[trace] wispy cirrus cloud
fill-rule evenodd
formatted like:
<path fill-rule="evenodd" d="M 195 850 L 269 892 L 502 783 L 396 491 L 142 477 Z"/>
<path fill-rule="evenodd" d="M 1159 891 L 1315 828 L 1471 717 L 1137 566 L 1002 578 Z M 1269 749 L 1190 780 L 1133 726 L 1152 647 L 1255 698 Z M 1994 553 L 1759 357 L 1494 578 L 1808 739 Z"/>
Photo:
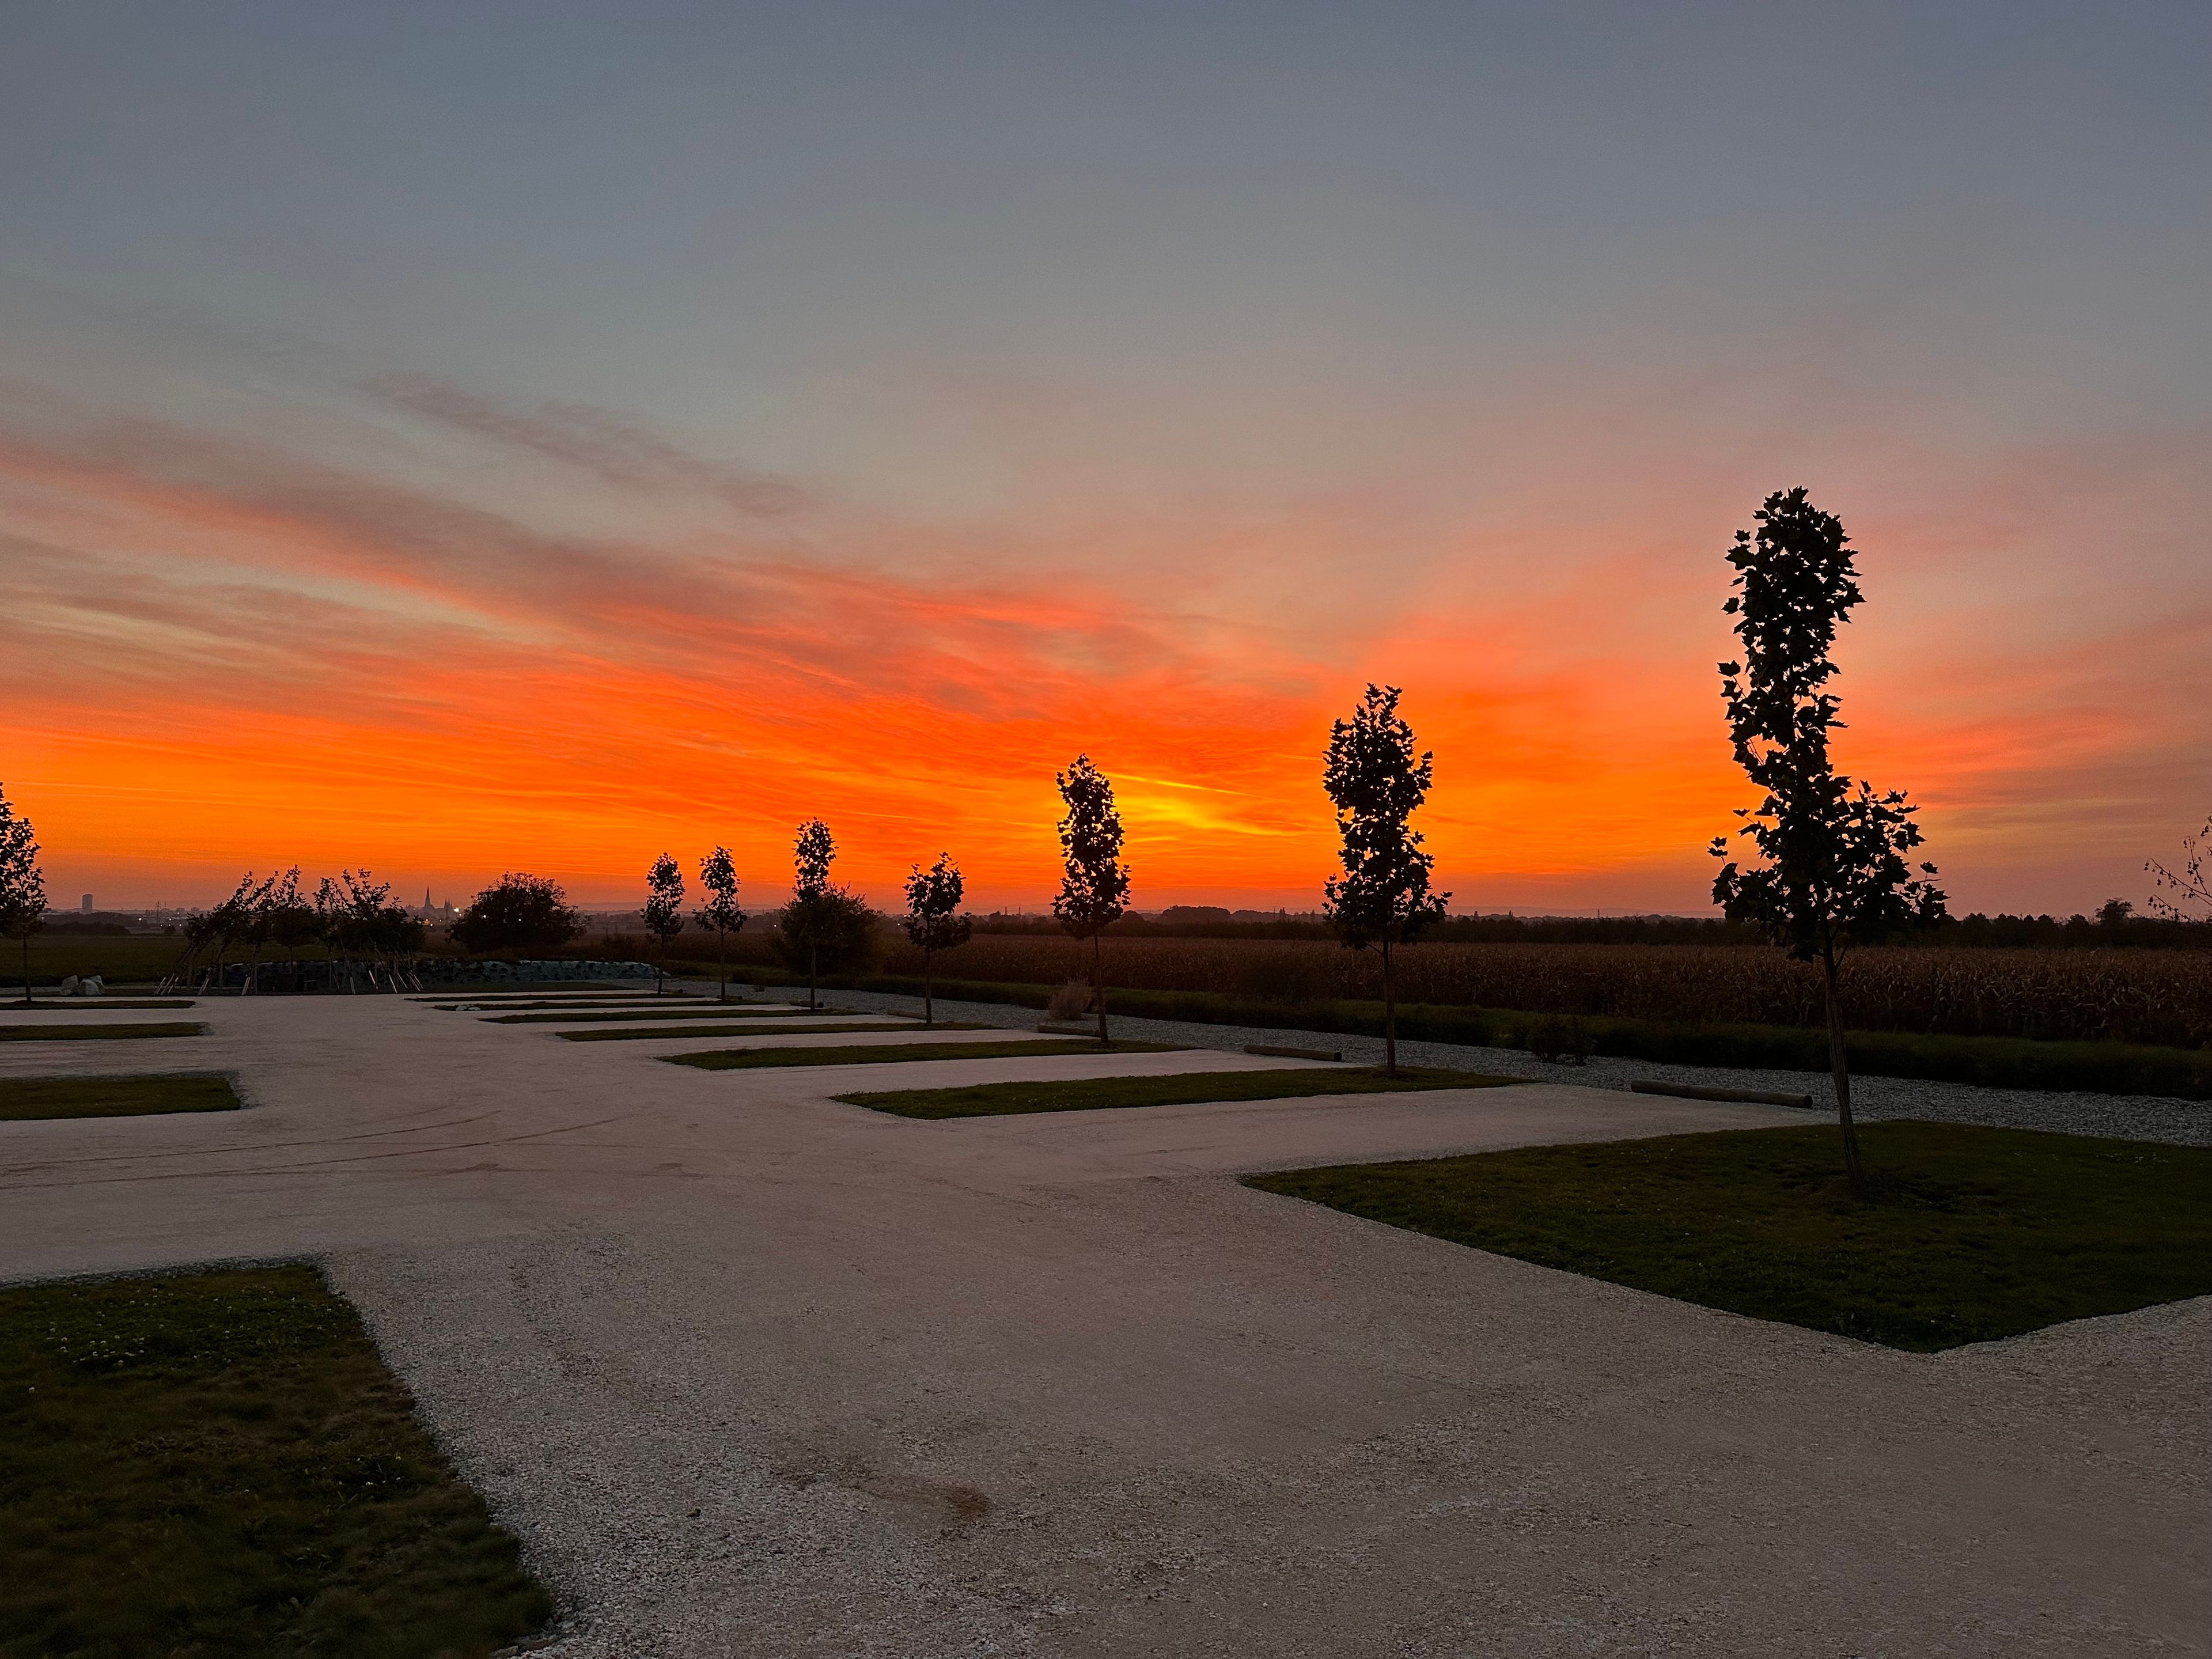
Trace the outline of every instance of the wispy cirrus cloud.
<path fill-rule="evenodd" d="M 459 433 L 569 466 L 616 489 L 645 494 L 674 489 L 711 498 L 746 515 L 774 519 L 802 511 L 815 503 L 811 492 L 789 480 L 734 464 L 708 460 L 678 446 L 633 420 L 581 402 L 549 400 L 526 410 L 502 404 L 432 376 L 403 374 L 378 377 L 364 383 L 363 390 L 399 410 Z"/>

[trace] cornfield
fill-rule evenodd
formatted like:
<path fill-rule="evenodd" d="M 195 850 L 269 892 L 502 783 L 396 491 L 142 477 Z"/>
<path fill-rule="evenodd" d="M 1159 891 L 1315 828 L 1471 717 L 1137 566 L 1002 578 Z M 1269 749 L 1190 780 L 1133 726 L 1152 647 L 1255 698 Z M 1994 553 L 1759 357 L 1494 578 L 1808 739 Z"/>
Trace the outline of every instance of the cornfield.
<path fill-rule="evenodd" d="M 2111 1040 L 2188 1047 L 2212 1046 L 2212 952 L 2136 949 L 2062 951 L 1915 948 L 1863 950 L 1847 960 L 1843 975 L 1846 1025 L 1855 1030 L 2062 1040 Z M 1815 1028 L 1824 1023 L 1819 970 L 1765 948 L 1661 945 L 1427 944 L 1396 952 L 1398 995 L 1405 1001 L 1693 1023 L 1743 1023 Z M 1288 1003 L 1381 997 L 1381 956 L 1320 941 L 1108 939 L 1103 953 L 1109 984 L 1133 988 L 1207 991 Z M 1089 976 L 1089 946 L 1052 937 L 986 935 L 938 959 L 940 977 L 1047 984 Z M 902 941 L 886 953 L 885 971 L 919 974 L 921 956 Z"/>

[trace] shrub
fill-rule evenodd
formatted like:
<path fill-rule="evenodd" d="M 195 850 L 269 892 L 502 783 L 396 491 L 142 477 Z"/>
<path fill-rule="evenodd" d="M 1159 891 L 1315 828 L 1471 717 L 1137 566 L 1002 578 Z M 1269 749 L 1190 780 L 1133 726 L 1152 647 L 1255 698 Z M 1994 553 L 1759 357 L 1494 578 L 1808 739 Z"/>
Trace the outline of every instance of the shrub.
<path fill-rule="evenodd" d="M 552 878 L 510 872 L 478 894 L 452 926 L 452 937 L 465 949 L 473 951 L 552 950 L 566 944 L 582 929 L 580 914 L 567 904 L 564 890 Z"/>

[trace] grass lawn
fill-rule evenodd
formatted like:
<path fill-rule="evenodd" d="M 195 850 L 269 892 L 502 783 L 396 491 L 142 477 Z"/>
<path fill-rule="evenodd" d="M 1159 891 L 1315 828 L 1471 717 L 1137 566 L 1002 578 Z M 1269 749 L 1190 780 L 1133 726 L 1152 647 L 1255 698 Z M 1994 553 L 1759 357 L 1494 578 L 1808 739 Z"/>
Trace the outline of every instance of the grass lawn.
<path fill-rule="evenodd" d="M 1094 1041 L 1051 1041 L 1048 1040 L 889 1045 L 876 1047 L 847 1046 L 720 1050 L 660 1057 L 672 1062 L 708 1070 L 810 1066 L 894 1063 L 911 1061 L 1109 1053 L 1161 1052 L 1178 1049 L 1182 1045 L 1118 1040 L 1104 1048 Z"/>
<path fill-rule="evenodd" d="M 227 1078 L 211 1075 L 79 1079 L 0 1079 L 0 1121 L 100 1117 L 239 1109 L 241 1105 Z"/>
<path fill-rule="evenodd" d="M 812 1012 L 789 1008 L 746 1008 L 708 1004 L 702 1006 L 651 1009 L 627 1009 L 618 1012 L 583 1011 L 572 1012 L 508 1013 L 493 1016 L 483 1022 L 507 1024 L 647 1022 L 665 1019 L 750 1020 L 822 1017 L 848 1014 L 854 1011 L 827 1006 Z"/>
<path fill-rule="evenodd" d="M 1484 1249 L 1723 1310 L 1914 1351 L 1934 1351 L 2212 1292 L 2212 1149 L 1966 1126 L 1895 1121 L 1861 1127 L 1873 1200 L 1854 1202 L 1841 1175 L 1838 1135 L 1832 1126 L 1715 1133 L 1581 1146 L 1534 1147 L 1446 1158 L 1286 1171 L 1249 1177 L 1246 1184 Z"/>
<path fill-rule="evenodd" d="M 575 1042 L 596 1042 L 686 1037 L 863 1032 L 908 1031 L 921 1030 L 917 1022 L 902 1020 L 876 1022 L 801 1023 L 766 1026 L 737 1024 L 565 1030 L 556 1034 L 565 1040 Z M 996 1028 L 977 1024 L 952 1025 L 940 1022 L 936 1030 L 988 1030 Z"/>
<path fill-rule="evenodd" d="M 148 999 L 118 999 L 105 997 L 43 999 L 27 1006 L 19 1000 L 0 1004 L 0 1012 L 30 1007 L 39 1011 L 86 1012 L 100 1011 L 188 1009 L 196 1006 L 191 998 Z"/>
<path fill-rule="evenodd" d="M 1401 1067 L 1395 1079 L 1386 1077 L 1380 1067 L 1333 1067 L 1196 1073 L 1172 1075 L 984 1084 L 959 1087 L 848 1094 L 836 1097 L 842 1102 L 907 1117 L 936 1119 L 1326 1096 L 1492 1087 L 1525 1080 L 1468 1073 Z"/>
<path fill-rule="evenodd" d="M 308 1267 L 283 1267 L 0 1290 L 0 1655 L 125 1659 L 126 1656 L 301 1655 L 482 1656 L 532 1633 L 551 1616 L 550 1597 L 520 1565 L 516 1544 L 459 1480 L 413 1417 L 409 1396 L 384 1367 L 352 1310 Z"/>
<path fill-rule="evenodd" d="M 103 1024 L 14 1024 L 0 1023 L 0 1041 L 53 1041 L 183 1037 L 205 1034 L 205 1026 L 193 1022 L 141 1023 L 116 1023 Z"/>

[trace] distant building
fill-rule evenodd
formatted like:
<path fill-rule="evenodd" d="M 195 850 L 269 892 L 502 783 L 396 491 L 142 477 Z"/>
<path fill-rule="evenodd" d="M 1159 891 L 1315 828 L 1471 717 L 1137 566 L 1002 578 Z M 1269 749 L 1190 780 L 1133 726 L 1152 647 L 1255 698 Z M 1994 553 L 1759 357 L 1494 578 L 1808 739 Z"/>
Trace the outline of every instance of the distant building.
<path fill-rule="evenodd" d="M 88 892 L 82 896 L 80 908 L 82 913 L 92 913 L 94 908 L 94 898 L 93 894 Z"/>

